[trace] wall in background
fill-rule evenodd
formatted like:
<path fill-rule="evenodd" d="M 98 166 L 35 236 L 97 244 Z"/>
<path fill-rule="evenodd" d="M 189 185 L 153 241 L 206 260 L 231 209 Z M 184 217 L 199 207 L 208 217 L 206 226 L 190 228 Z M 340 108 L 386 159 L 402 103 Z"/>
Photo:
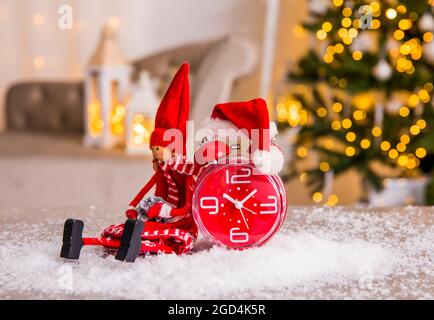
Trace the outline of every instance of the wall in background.
<path fill-rule="evenodd" d="M 73 80 L 80 79 L 85 65 L 96 45 L 101 26 L 109 19 L 113 24 L 118 25 L 119 44 L 127 59 L 136 59 L 169 48 L 193 42 L 204 41 L 228 35 L 244 35 L 259 45 L 262 39 L 265 0 L 224 0 L 214 1 L 192 0 L 175 1 L 171 0 L 52 0 L 0 0 L 0 38 L 2 42 L 0 55 L 0 130 L 4 127 L 3 101 L 6 88 L 14 82 L 33 79 L 44 80 Z M 259 76 L 257 72 L 239 86 L 234 94 L 235 98 L 240 99 L 254 97 L 257 89 Z M 73 30 L 62 30 L 58 27 L 59 11 L 60 5 L 70 5 L 73 10 Z"/>

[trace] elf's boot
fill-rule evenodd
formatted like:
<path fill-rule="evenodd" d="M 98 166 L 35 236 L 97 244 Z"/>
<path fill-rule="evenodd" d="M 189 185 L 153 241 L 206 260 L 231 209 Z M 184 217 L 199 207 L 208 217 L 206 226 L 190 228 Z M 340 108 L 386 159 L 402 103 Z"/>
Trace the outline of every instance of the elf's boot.
<path fill-rule="evenodd" d="M 71 219 L 65 220 L 63 235 L 63 245 L 62 245 L 60 257 L 68 259 L 79 259 L 80 253 L 83 246 L 83 242 L 82 235 L 84 226 L 84 222 L 81 220 Z"/>
<path fill-rule="evenodd" d="M 119 248 L 116 254 L 115 259 L 128 262 L 134 262 L 140 251 L 141 245 L 141 235 L 143 231 L 144 227 L 144 221 L 138 220 L 128 219 L 125 224 L 123 233 L 121 239 L 121 243 Z"/>

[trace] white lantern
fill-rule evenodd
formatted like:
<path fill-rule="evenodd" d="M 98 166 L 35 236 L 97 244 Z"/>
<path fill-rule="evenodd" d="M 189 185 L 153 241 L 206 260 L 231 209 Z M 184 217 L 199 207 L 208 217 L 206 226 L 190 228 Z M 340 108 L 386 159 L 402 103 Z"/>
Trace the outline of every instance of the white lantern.
<path fill-rule="evenodd" d="M 152 84 L 149 73 L 146 71 L 141 72 L 139 82 L 132 92 L 131 99 L 127 106 L 127 153 L 132 154 L 137 154 L 152 155 L 149 146 L 151 134 L 154 128 L 154 119 L 159 103 L 159 99 Z"/>
<path fill-rule="evenodd" d="M 117 45 L 115 33 L 112 27 L 106 24 L 101 33 L 101 37 L 95 52 L 92 57 L 86 71 L 85 78 L 85 131 L 84 144 L 88 146 L 104 148 L 111 148 L 125 144 L 125 120 L 126 110 L 125 105 L 127 92 L 130 81 L 131 68 L 123 58 Z"/>

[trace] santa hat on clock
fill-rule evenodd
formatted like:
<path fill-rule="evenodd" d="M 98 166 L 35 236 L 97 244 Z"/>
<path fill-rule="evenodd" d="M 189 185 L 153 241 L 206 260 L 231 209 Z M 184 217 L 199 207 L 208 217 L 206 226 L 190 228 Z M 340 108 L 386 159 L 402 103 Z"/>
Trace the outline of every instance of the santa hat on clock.
<path fill-rule="evenodd" d="M 264 100 L 260 98 L 242 102 L 233 102 L 218 104 L 214 107 L 211 117 L 206 126 L 215 132 L 221 129 L 238 129 L 248 133 L 248 138 L 253 141 L 250 147 L 250 152 L 252 156 L 252 161 L 261 172 L 267 174 L 273 174 L 277 173 L 282 169 L 284 161 L 283 154 L 279 147 L 271 142 L 277 133 L 277 128 L 275 123 L 269 121 L 268 109 Z"/>
<path fill-rule="evenodd" d="M 155 128 L 150 137 L 150 146 L 161 146 L 166 147 L 175 139 L 169 140 L 163 138 L 167 130 L 172 129 L 178 129 L 182 135 L 182 139 L 177 140 L 180 142 L 182 141 L 182 145 L 175 145 L 176 151 L 185 153 L 186 143 L 186 125 L 189 115 L 190 98 L 189 81 L 189 63 L 183 63 L 170 84 L 159 106 L 155 119 Z"/>

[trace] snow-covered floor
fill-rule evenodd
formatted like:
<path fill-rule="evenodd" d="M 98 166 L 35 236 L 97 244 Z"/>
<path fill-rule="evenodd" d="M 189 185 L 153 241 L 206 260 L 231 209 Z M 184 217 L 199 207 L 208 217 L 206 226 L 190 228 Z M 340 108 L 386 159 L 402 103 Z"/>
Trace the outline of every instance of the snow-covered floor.
<path fill-rule="evenodd" d="M 123 221 L 122 216 L 99 208 L 23 209 L 0 210 L 0 298 L 76 298 L 179 299 L 239 299 L 243 298 L 274 299 L 294 299 L 298 298 L 317 299 L 413 298 L 434 299 L 434 209 L 413 207 L 385 210 L 362 208 L 289 208 L 287 220 L 279 234 L 264 247 L 242 251 L 231 251 L 215 246 L 203 239 L 198 241 L 192 254 L 181 256 L 164 255 L 140 257 L 133 265 L 115 260 L 112 254 L 96 247 L 84 247 L 79 262 L 67 261 L 59 258 L 63 221 L 69 217 L 82 218 L 86 221 L 84 235 L 97 235 L 106 225 Z"/>

